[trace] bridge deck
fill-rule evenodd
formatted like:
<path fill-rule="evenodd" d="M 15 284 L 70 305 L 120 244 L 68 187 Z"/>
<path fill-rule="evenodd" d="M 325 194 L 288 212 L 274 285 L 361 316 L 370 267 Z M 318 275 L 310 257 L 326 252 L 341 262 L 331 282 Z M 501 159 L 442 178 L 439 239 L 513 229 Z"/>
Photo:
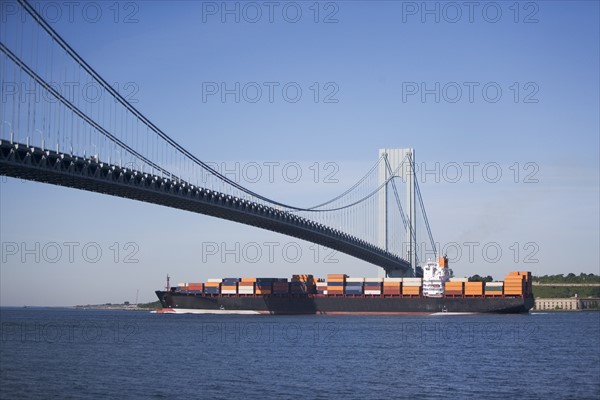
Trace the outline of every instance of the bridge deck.
<path fill-rule="evenodd" d="M 192 185 L 183 182 L 103 163 L 94 159 L 86 159 L 61 153 L 4 141 L 0 141 L 0 173 L 5 175 L 137 200 L 212 216 L 280 233 L 322 245 L 384 268 L 387 272 L 396 271 L 410 275 L 411 268 L 409 263 L 393 254 L 357 238 L 334 229 L 277 209 Z"/>

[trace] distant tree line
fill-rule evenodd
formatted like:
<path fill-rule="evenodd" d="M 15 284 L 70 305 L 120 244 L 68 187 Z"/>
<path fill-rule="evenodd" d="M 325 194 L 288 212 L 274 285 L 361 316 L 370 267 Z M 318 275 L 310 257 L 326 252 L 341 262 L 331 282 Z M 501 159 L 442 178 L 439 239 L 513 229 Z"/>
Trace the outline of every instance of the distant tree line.
<path fill-rule="evenodd" d="M 543 283 L 575 283 L 579 284 L 592 283 L 600 283 L 600 275 L 581 273 L 578 275 L 573 274 L 575 273 L 570 273 L 565 276 L 564 274 L 552 275 L 537 276 L 533 276 L 533 281 Z"/>
<path fill-rule="evenodd" d="M 596 298 L 600 298 L 600 287 L 596 286 L 585 286 L 581 287 L 563 286 L 558 287 L 552 286 L 533 286 L 533 291 L 534 297 L 545 298 L 569 298 L 577 295 L 582 298 L 591 297 Z"/>
<path fill-rule="evenodd" d="M 565 276 L 564 274 L 551 275 L 537 276 L 533 276 L 532 279 L 534 282 L 547 283 L 572 283 L 577 284 L 596 283 L 600 283 L 600 275 L 581 273 L 577 275 L 573 273 L 570 273 Z M 492 276 L 489 275 L 485 277 L 475 274 L 467 279 L 471 282 L 490 282 L 494 280 Z"/>
<path fill-rule="evenodd" d="M 477 274 L 474 275 L 468 278 L 468 281 L 471 282 L 490 282 L 494 281 L 493 277 L 489 275 L 485 277 L 482 277 Z"/>

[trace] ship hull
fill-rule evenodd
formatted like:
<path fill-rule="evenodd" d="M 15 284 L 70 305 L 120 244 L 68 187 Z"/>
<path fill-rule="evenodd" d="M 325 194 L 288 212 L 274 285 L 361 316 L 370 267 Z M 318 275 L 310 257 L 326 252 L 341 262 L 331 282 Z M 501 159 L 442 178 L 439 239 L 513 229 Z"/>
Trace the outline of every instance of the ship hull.
<path fill-rule="evenodd" d="M 156 291 L 157 296 L 162 304 L 164 312 L 182 313 L 235 314 L 351 314 L 384 315 L 450 313 L 527 313 L 533 306 L 534 302 L 533 298 L 525 297 L 488 297 L 448 298 L 405 297 L 355 296 L 281 295 L 247 296 L 216 296 L 195 295 Z"/>

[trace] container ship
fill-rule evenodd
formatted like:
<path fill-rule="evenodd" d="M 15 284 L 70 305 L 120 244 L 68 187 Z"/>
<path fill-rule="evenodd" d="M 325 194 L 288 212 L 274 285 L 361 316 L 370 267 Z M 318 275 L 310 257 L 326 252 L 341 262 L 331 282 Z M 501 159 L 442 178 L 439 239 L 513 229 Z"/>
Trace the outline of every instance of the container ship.
<path fill-rule="evenodd" d="M 384 315 L 453 313 L 526 313 L 534 306 L 531 272 L 510 272 L 501 282 L 469 282 L 467 278 L 454 278 L 446 257 L 442 257 L 436 262 L 428 262 L 423 267 L 423 277 L 385 278 L 363 278 L 351 277 L 345 274 L 329 274 L 325 280 L 309 275 L 293 275 L 291 279 L 283 278 L 229 278 L 209 279 L 203 283 L 182 283 L 170 288 L 168 276 L 166 290 L 155 292 L 163 307 L 158 313 L 231 314 L 351 314 Z"/>

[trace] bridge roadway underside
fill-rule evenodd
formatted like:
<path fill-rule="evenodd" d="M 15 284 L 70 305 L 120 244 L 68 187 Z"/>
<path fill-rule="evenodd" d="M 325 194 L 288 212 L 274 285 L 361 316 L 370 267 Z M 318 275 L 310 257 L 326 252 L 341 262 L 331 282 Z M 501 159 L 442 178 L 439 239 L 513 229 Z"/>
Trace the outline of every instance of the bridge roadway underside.
<path fill-rule="evenodd" d="M 0 171 L 3 175 L 137 200 L 212 216 L 284 234 L 318 244 L 341 252 L 381 267 L 391 276 L 404 276 L 411 275 L 412 269 L 407 261 L 357 238 L 331 228 L 274 208 L 235 198 L 225 194 L 193 186 L 186 183 L 108 164 L 93 160 L 19 144 L 12 144 L 6 141 L 0 141 Z"/>

